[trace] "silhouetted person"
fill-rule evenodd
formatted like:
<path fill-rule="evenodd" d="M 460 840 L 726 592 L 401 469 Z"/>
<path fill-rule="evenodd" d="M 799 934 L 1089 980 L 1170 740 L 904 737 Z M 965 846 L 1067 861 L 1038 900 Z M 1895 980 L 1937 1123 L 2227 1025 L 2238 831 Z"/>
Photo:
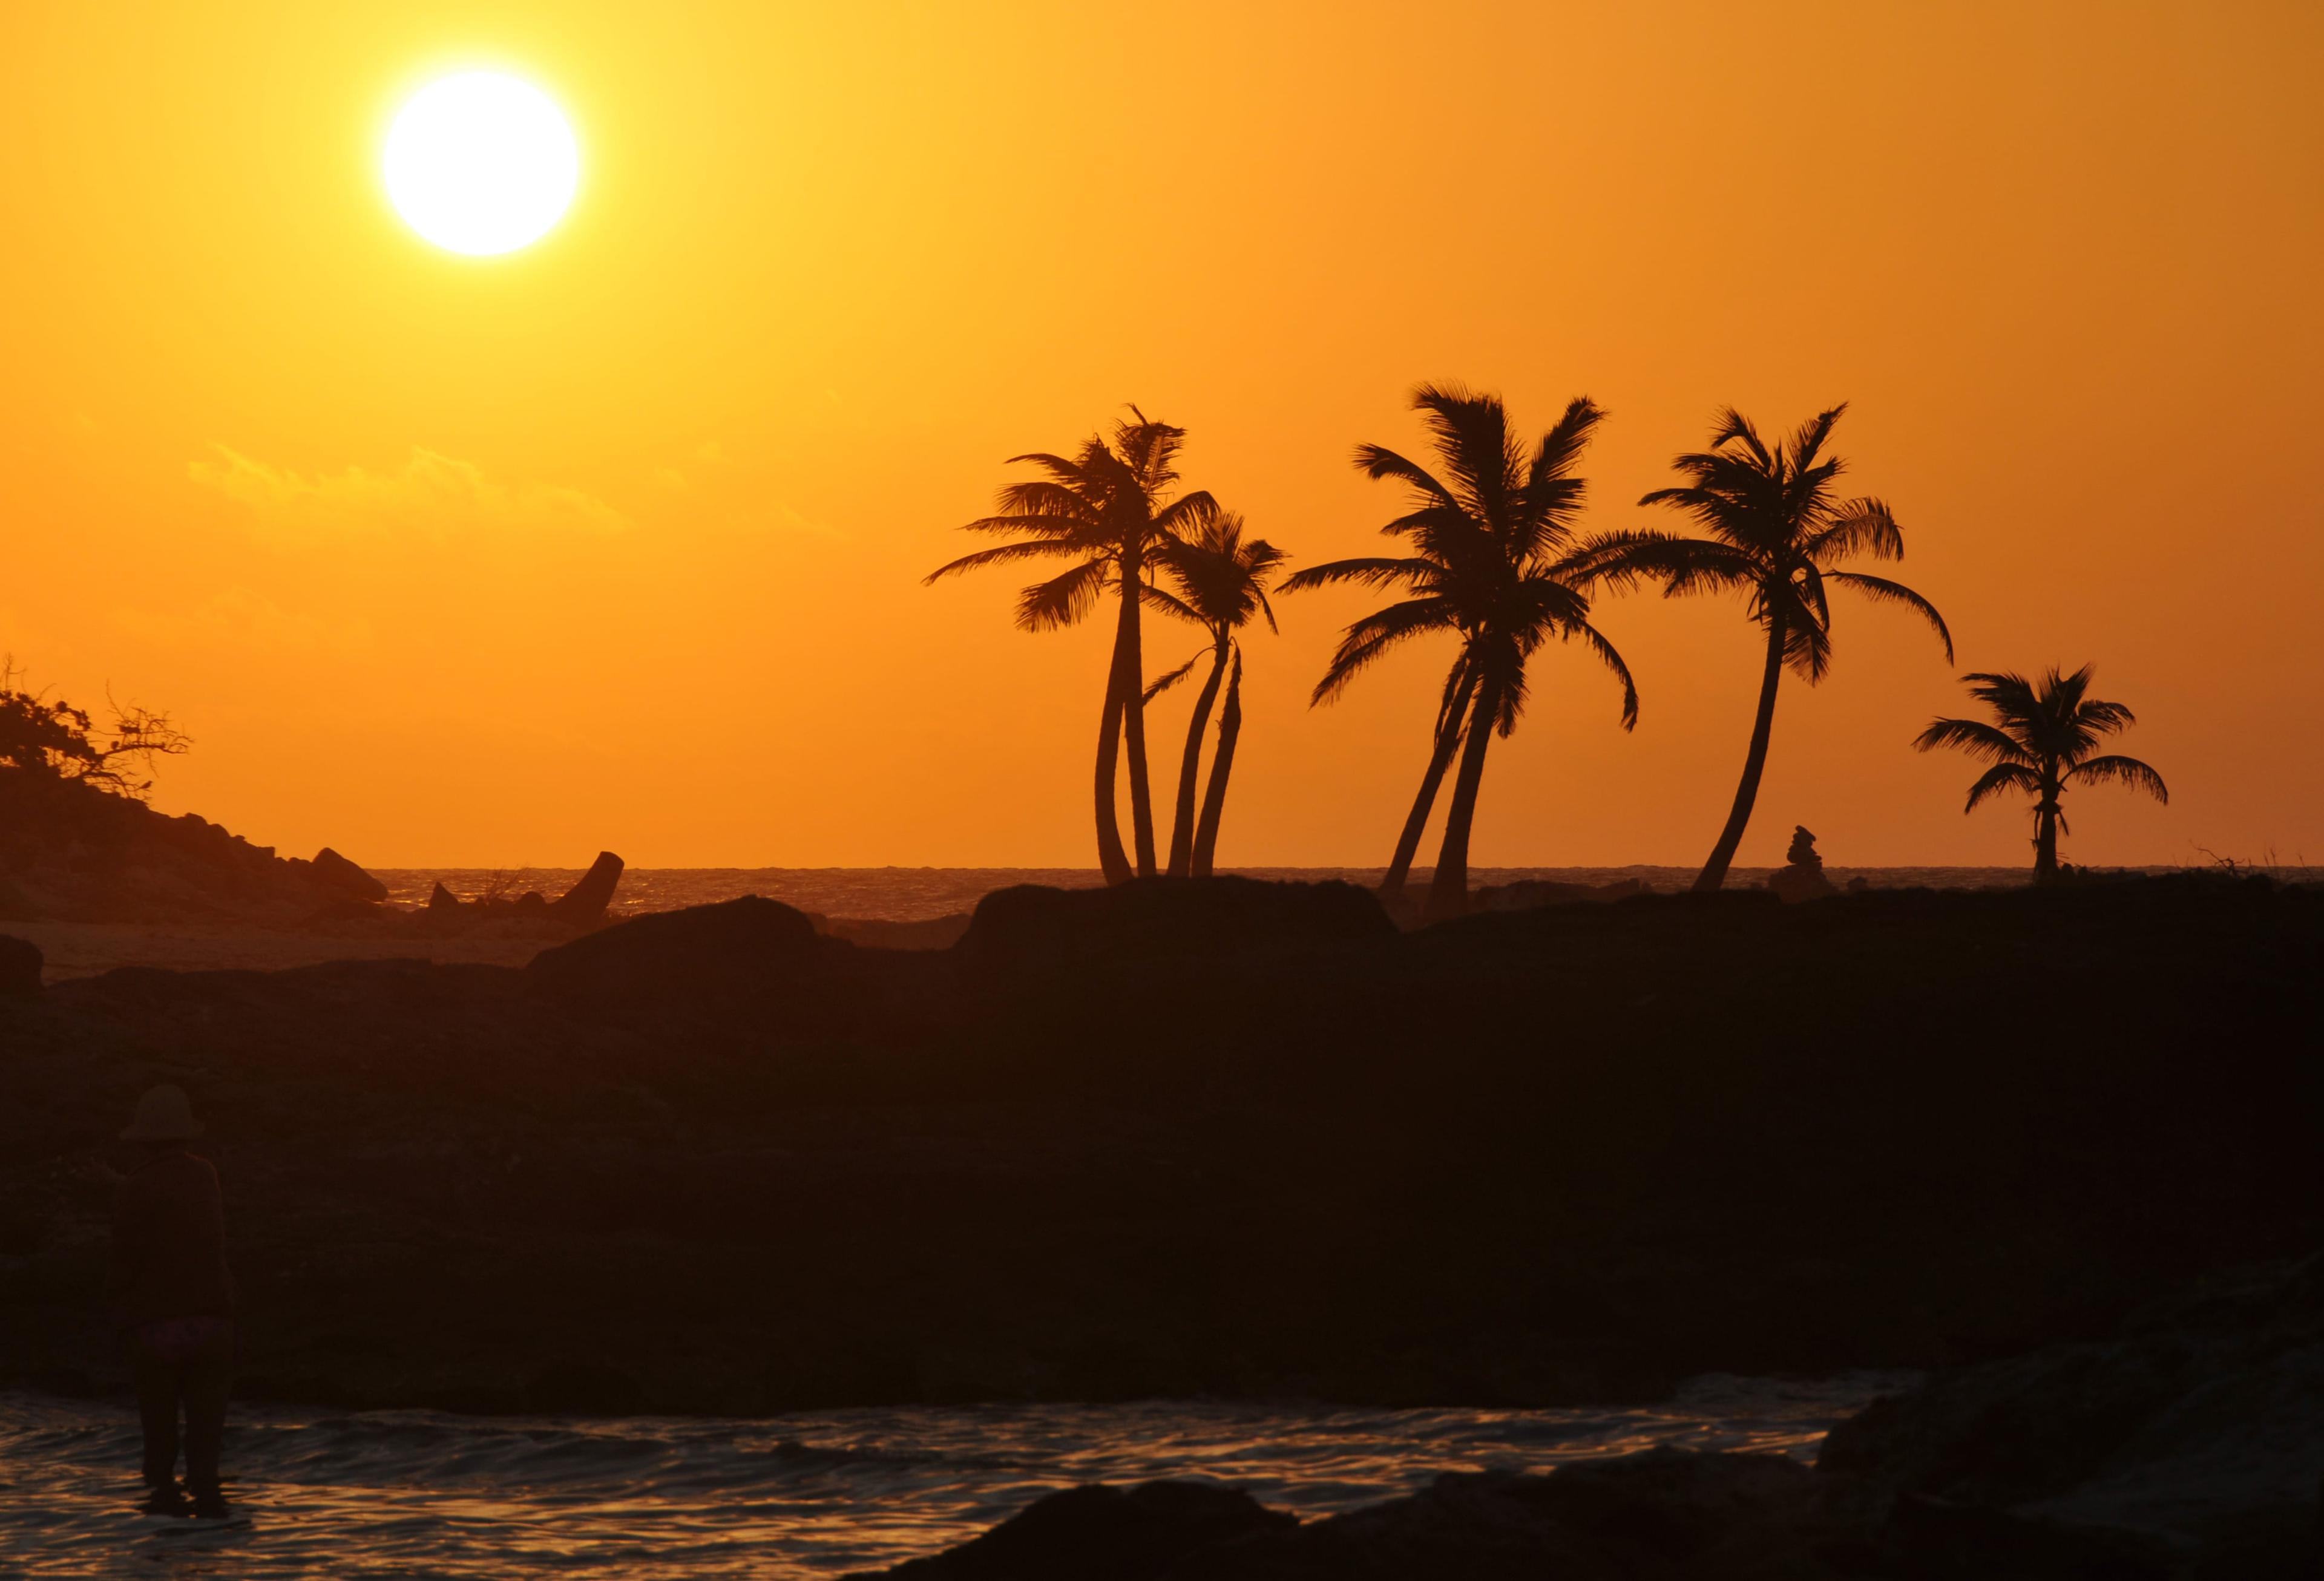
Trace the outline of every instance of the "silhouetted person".
<path fill-rule="evenodd" d="M 122 1139 L 139 1145 L 143 1154 L 119 1189 L 114 1220 L 115 1289 L 140 1407 L 148 1512 L 222 1518 L 227 1514 L 219 1483 L 219 1454 L 235 1352 L 233 1280 L 225 1261 L 222 1199 L 216 1172 L 208 1162 L 189 1153 L 185 1144 L 201 1132 L 183 1089 L 165 1084 L 145 1091 Z M 176 1481 L 183 1405 L 186 1491 Z"/>

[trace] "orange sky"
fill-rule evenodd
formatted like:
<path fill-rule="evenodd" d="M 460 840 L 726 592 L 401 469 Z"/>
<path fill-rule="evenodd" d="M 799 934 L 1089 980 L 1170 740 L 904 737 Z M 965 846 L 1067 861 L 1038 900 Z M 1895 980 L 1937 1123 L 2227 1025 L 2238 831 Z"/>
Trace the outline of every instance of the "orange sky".
<path fill-rule="evenodd" d="M 605 845 L 645 865 L 1093 863 L 1085 795 L 1109 630 L 1019 635 L 1006 574 L 922 587 L 1022 449 L 1068 447 L 1131 400 L 1192 429 L 1187 472 L 1304 563 L 1370 549 L 1395 501 L 1347 464 L 1356 441 L 1417 445 L 1405 395 L 1424 378 L 1497 388 L 1535 429 L 1581 392 L 1612 414 L 1589 459 L 1597 525 L 1666 524 L 1631 505 L 1728 401 L 1778 427 L 1841 398 L 1855 483 L 1895 505 L 1912 548 L 1900 574 L 1947 612 L 1967 669 L 2094 661 L 2175 795 L 2168 809 L 2102 790 L 2070 801 L 2071 859 L 2324 859 L 2324 668 L 2317 665 L 2324 436 L 2324 10 L 2305 0 L 2236 5 L 1062 5 L 14 4 L 0 12 L 0 639 L 42 684 L 170 707 L 198 740 L 156 797 L 300 854 L 327 841 L 366 863 L 577 864 Z M 1623 736 L 1611 683 L 1578 653 L 1545 654 L 1529 716 L 1489 768 L 1473 852 L 1480 863 L 1699 862 L 1734 790 L 1758 666 L 1739 603 L 1629 598 L 1600 611 L 1642 685 L 1641 726 Z M 1927 633 L 1895 611 L 1841 607 L 1834 677 L 1785 692 L 1745 863 L 1774 862 L 1799 821 L 1838 864 L 2024 860 L 2024 809 L 1959 810 L 1973 767 L 1906 747 L 1960 694 Z M 1285 601 L 1283 637 L 1255 640 L 1222 863 L 1383 863 L 1417 776 L 1445 652 L 1411 650 L 1323 712 L 1305 701 L 1339 627 L 1368 605 L 1359 591 Z M 584 145 L 579 203 L 543 244 L 492 262 L 434 252 L 388 209 L 375 170 L 387 116 L 430 73 L 468 63 L 518 69 L 564 104 Z M 1167 797 L 1185 694 L 1156 706 L 1158 796 Z M 1199 645 L 1154 630 L 1149 670 Z"/>

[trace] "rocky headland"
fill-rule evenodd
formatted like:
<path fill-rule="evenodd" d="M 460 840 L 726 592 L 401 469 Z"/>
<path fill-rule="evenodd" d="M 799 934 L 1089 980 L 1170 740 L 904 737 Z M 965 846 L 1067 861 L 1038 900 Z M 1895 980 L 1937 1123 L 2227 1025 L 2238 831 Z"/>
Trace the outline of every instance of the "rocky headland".
<path fill-rule="evenodd" d="M 572 936 L 603 924 L 624 869 L 619 856 L 602 851 L 587 873 L 564 895 L 456 896 L 440 887 L 424 909 L 392 905 L 386 886 L 362 867 L 327 846 L 311 859 L 282 857 L 196 814 L 166 815 L 131 796 L 0 764 L 0 923 L 232 925 L 354 939 L 427 939 L 484 933 L 548 941 Z"/>

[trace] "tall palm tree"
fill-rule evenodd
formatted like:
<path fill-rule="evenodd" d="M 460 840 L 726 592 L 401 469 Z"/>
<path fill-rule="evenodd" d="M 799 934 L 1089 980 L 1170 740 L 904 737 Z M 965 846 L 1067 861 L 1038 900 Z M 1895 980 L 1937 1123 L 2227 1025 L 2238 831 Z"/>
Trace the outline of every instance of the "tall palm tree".
<path fill-rule="evenodd" d="M 1404 591 L 1412 595 L 1350 624 L 1312 701 L 1333 700 L 1362 670 L 1400 643 L 1433 631 L 1452 632 L 1460 644 L 1439 708 L 1431 763 L 1414 816 L 1422 823 L 1457 743 L 1461 758 L 1425 915 L 1434 920 L 1466 910 L 1469 841 L 1489 740 L 1512 733 L 1527 696 L 1526 662 L 1547 639 L 1580 640 L 1612 670 L 1623 686 L 1622 727 L 1637 722 L 1637 690 L 1620 657 L 1589 621 L 1590 600 L 1573 578 L 1574 527 L 1585 484 L 1572 470 L 1604 413 L 1587 399 L 1576 399 L 1527 455 L 1499 399 L 1449 385 L 1424 385 L 1412 397 L 1434 441 L 1443 478 L 1380 446 L 1360 446 L 1354 463 L 1370 478 L 1406 484 L 1409 509 L 1381 529 L 1410 549 L 1406 556 L 1345 559 L 1303 570 L 1282 584 L 1286 593 L 1348 582 Z"/>
<path fill-rule="evenodd" d="M 2120 755 L 2093 755 L 2102 738 L 2118 732 L 2135 722 L 2128 706 L 2088 696 L 2095 668 L 2088 665 L 2069 676 L 2052 666 L 2036 683 L 2014 673 L 1973 673 L 1965 676 L 1971 696 L 1986 705 L 1997 722 L 1940 717 L 1913 742 L 1922 751 L 1953 746 L 1992 766 L 1969 788 L 1964 813 L 2005 790 L 2016 789 L 2034 797 L 2034 882 L 2048 883 L 2058 878 L 2057 837 L 2067 829 L 2060 801 L 2068 784 L 2122 783 L 2144 791 L 2167 805 L 2168 790 L 2156 770 L 2140 759 Z"/>
<path fill-rule="evenodd" d="M 1102 717 L 1093 784 L 1099 858 L 1107 883 L 1123 882 L 1134 872 L 1121 842 L 1116 809 L 1115 776 L 1126 735 L 1137 874 L 1151 876 L 1156 868 L 1141 693 L 1142 661 L 1139 612 L 1148 591 L 1148 563 L 1217 515 L 1216 503 L 1205 491 L 1166 497 L 1178 479 L 1175 460 L 1185 430 L 1149 419 L 1132 406 L 1133 419 L 1115 423 L 1111 437 L 1092 437 L 1073 458 L 1038 452 L 1010 458 L 1010 464 L 1029 463 L 1046 475 L 1005 485 L 998 494 L 998 512 L 965 524 L 964 531 L 1020 535 L 1016 541 L 962 556 L 931 573 L 926 583 L 987 565 L 1045 557 L 1071 558 L 1069 569 L 1022 590 L 1016 617 L 1020 629 L 1036 631 L 1074 624 L 1093 611 L 1109 587 L 1118 592 L 1117 630 Z"/>
<path fill-rule="evenodd" d="M 1217 831 L 1240 730 L 1240 646 L 1236 633 L 1255 616 L 1263 616 L 1271 630 L 1277 626 L 1267 595 L 1268 581 L 1288 556 L 1264 539 L 1243 540 L 1244 522 L 1238 513 L 1221 513 L 1164 554 L 1160 561 L 1176 592 L 1153 588 L 1150 601 L 1208 631 L 1212 666 L 1190 718 L 1181 764 L 1167 871 L 1172 876 L 1211 876 Z M 1227 679 L 1227 698 L 1199 825 L 1195 815 L 1195 793 L 1203 740 L 1223 679 Z M 1147 701 L 1185 677 L 1204 657 L 1200 651 L 1185 664 L 1147 687 Z"/>
<path fill-rule="evenodd" d="M 1928 600 L 1895 581 L 1837 568 L 1858 554 L 1889 561 L 1903 558 L 1903 536 L 1887 505 L 1874 498 L 1836 499 L 1832 484 L 1846 464 L 1822 450 L 1846 404 L 1819 413 L 1784 443 L 1768 446 L 1750 422 L 1730 407 L 1722 413 L 1707 452 L 1679 455 L 1673 465 L 1688 482 L 1646 494 L 1640 504 L 1674 506 L 1692 517 L 1711 536 L 1697 539 L 1650 530 L 1600 534 L 1579 558 L 1587 574 L 1626 586 L 1641 576 L 1662 583 L 1666 596 L 1741 590 L 1766 640 L 1762 683 L 1744 769 L 1729 817 L 1693 888 L 1720 889 L 1749 822 L 1767 754 L 1778 688 L 1785 667 L 1813 685 L 1827 674 L 1831 654 L 1829 589 L 1835 585 L 1913 610 L 1933 627 L 1950 663 L 1953 648 L 1944 620 Z"/>

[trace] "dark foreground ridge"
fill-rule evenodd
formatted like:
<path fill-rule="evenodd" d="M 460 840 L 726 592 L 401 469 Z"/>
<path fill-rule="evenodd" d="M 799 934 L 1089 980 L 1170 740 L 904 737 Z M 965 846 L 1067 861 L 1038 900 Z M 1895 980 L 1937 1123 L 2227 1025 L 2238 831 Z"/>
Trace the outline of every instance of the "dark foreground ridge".
<path fill-rule="evenodd" d="M 1417 1494 L 1304 1524 L 1231 1489 L 1192 1482 L 1084 1487 L 1047 1496 L 968 1544 L 882 1573 L 897 1581 L 1382 1581 L 1425 1576 L 1434 1581 L 1701 1581 L 1711 1577 L 2158 1581 L 2170 1576 L 2304 1581 L 2319 1574 L 2324 1429 L 2324 1256 L 2218 1276 L 2138 1316 L 2113 1338 L 1946 1373 L 1907 1396 L 1883 1401 L 1833 1431 L 1814 1470 L 1777 1456 L 1661 1450 L 1536 1474 L 1448 1474 Z"/>
<path fill-rule="evenodd" d="M 144 1085 L 179 1081 L 209 1120 L 244 1294 L 244 1393 L 348 1406 L 746 1413 L 837 1403 L 1217 1394 L 1379 1402 L 1567 1403 L 1655 1397 L 1685 1374 L 1943 1365 L 2095 1335 L 2186 1276 L 2324 1245 L 2319 896 L 2261 882 L 2187 878 L 2013 893 L 1880 892 L 1788 906 L 1749 893 L 1497 913 L 1404 935 L 1348 887 L 1148 881 L 1109 891 L 999 893 L 949 951 L 884 951 L 817 934 L 798 912 L 760 899 L 644 918 L 543 951 L 529 970 L 378 961 L 267 973 L 120 970 L 0 1001 L 0 1374 L 66 1392 L 119 1386 L 99 1305 L 109 1184 L 97 1161 Z"/>

